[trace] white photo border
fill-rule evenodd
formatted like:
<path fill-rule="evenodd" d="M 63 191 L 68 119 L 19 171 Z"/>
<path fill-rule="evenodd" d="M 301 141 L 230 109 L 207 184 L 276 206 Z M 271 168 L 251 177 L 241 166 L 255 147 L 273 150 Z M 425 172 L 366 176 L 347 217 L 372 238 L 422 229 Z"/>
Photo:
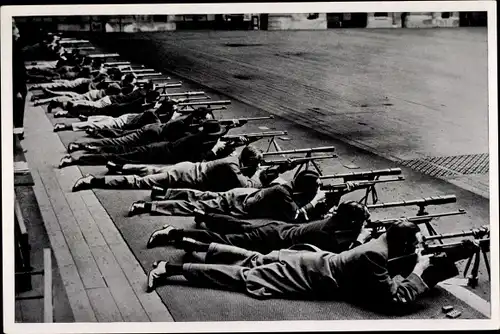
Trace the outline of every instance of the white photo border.
<path fill-rule="evenodd" d="M 4 332 L 9 333 L 138 333 L 169 332 L 173 333 L 190 332 L 287 332 L 308 331 L 433 330 L 465 330 L 498 329 L 500 313 L 499 304 L 499 278 L 498 161 L 498 111 L 496 11 L 496 1 L 413 1 L 409 2 L 390 1 L 384 2 L 286 3 L 218 3 L 174 4 L 67 5 L 21 6 L 5 6 L 1 8 L 1 54 L 2 92 L 1 106 L 2 146 L 2 210 L 4 309 Z M 11 69 L 12 47 L 12 17 L 21 16 L 92 15 L 141 15 L 192 14 L 271 13 L 379 12 L 413 12 L 465 11 L 486 11 L 488 28 L 488 87 L 489 109 L 490 196 L 491 260 L 491 319 L 483 320 L 375 320 L 289 321 L 257 322 L 244 321 L 232 322 L 108 323 L 39 324 L 14 323 L 14 291 L 13 220 L 13 177 L 12 96 Z"/>

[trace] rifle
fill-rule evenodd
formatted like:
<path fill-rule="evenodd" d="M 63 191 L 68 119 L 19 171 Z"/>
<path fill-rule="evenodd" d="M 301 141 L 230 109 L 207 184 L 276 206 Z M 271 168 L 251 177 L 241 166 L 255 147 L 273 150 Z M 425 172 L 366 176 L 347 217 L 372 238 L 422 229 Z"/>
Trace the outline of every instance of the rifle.
<path fill-rule="evenodd" d="M 484 257 L 485 263 L 490 279 L 491 279 L 490 269 L 488 257 L 486 253 L 490 251 L 490 238 L 472 240 L 470 239 L 464 239 L 459 242 L 436 245 L 426 245 L 424 241 L 421 246 L 421 255 L 434 255 L 431 259 L 431 264 L 439 265 L 439 259 L 438 254 L 443 253 L 447 256 L 450 261 L 455 262 L 466 259 L 468 259 L 464 273 L 464 277 L 467 277 L 467 273 L 472 262 L 474 259 L 474 264 L 471 273 L 468 277 L 468 285 L 474 288 L 478 282 L 480 255 L 482 253 Z M 400 274 L 405 277 L 409 275 L 413 270 L 418 258 L 417 253 L 407 255 L 394 258 L 388 260 L 388 271 L 393 275 Z M 472 235 L 473 232 L 463 232 L 464 235 Z"/>
<path fill-rule="evenodd" d="M 77 47 L 69 48 L 65 49 L 69 52 L 72 52 L 74 50 L 93 50 L 96 48 L 92 46 L 83 46 L 81 47 Z"/>
<path fill-rule="evenodd" d="M 211 98 L 208 96 L 200 96 L 198 97 L 186 97 L 179 99 L 174 99 L 173 103 L 181 103 L 193 101 L 202 100 L 207 100 Z"/>
<path fill-rule="evenodd" d="M 273 155 L 283 155 L 290 154 L 307 153 L 305 154 L 318 153 L 333 152 L 335 151 L 335 147 L 331 146 L 327 146 L 325 147 L 317 147 L 313 148 L 297 149 L 287 150 L 272 152 L 267 152 L 263 153 L 264 156 Z"/>
<path fill-rule="evenodd" d="M 86 57 L 93 58 L 115 58 L 121 56 L 117 53 L 111 53 L 107 54 L 92 54 L 86 55 Z"/>
<path fill-rule="evenodd" d="M 319 160 L 335 158 L 338 156 L 334 155 L 319 155 L 321 156 L 303 157 L 298 157 L 286 159 L 269 160 L 265 160 L 261 162 L 262 167 L 263 166 L 270 166 L 288 164 L 299 164 L 308 162 L 316 160 Z"/>
<path fill-rule="evenodd" d="M 397 177 L 399 178 L 384 180 L 379 180 L 361 181 L 355 182 L 355 188 L 362 188 L 367 187 L 375 185 L 374 184 L 391 182 L 404 181 L 404 177 Z M 321 184 L 320 189 L 324 191 L 328 191 L 332 192 L 334 191 L 343 190 L 347 188 L 347 183 L 343 183 L 341 184 L 334 184 L 322 185 Z"/>
<path fill-rule="evenodd" d="M 122 73 L 126 74 L 131 73 L 137 74 L 144 73 L 153 72 L 156 70 L 152 69 L 129 69 L 125 70 L 122 70 Z"/>
<path fill-rule="evenodd" d="M 155 84 L 155 90 L 159 89 L 163 89 L 164 90 L 167 88 L 177 88 L 182 86 L 183 85 L 179 82 L 177 83 L 169 83 Z M 139 85 L 148 83 L 147 82 L 147 81 L 143 82 L 138 82 Z"/>
<path fill-rule="evenodd" d="M 220 105 L 227 105 L 231 104 L 231 101 L 229 100 L 215 100 L 217 101 L 198 102 L 191 102 L 179 103 L 178 106 L 181 107 L 203 106 Z"/>
<path fill-rule="evenodd" d="M 371 179 L 382 176 L 387 176 L 400 175 L 402 172 L 400 168 L 389 168 L 391 169 L 369 170 L 371 171 L 352 172 L 348 173 L 324 175 L 319 178 L 323 179 L 327 179 L 342 178 L 346 181 L 354 180 Z"/>
<path fill-rule="evenodd" d="M 176 97 L 180 97 L 187 96 L 187 97 L 192 96 L 203 95 L 206 93 L 203 91 L 188 91 L 186 92 L 174 93 L 170 93 L 160 94 L 160 98 Z"/>
<path fill-rule="evenodd" d="M 267 131 L 269 132 L 251 133 L 242 134 L 234 135 L 227 135 L 223 136 L 220 140 L 226 142 L 228 142 L 230 146 L 235 146 L 244 145 L 240 142 L 239 141 L 240 137 L 243 137 L 247 139 L 250 143 L 262 139 L 262 138 L 271 137 L 282 135 L 286 135 L 288 133 L 285 131 Z"/>
<path fill-rule="evenodd" d="M 456 195 L 446 195 L 440 196 L 430 197 L 412 200 L 406 200 L 394 202 L 381 203 L 369 205 L 366 207 L 370 209 L 383 208 L 397 207 L 404 206 L 416 205 L 421 208 L 430 205 L 439 205 L 443 204 L 456 203 Z"/>
<path fill-rule="evenodd" d="M 165 76 L 165 74 L 158 72 L 155 72 L 151 73 L 136 73 L 137 77 L 143 77 L 141 78 L 148 77 L 158 77 Z"/>
<path fill-rule="evenodd" d="M 228 119 L 221 119 L 217 121 L 222 125 L 227 126 L 233 124 L 233 121 L 236 121 L 243 125 L 249 122 L 250 121 L 265 120 L 270 119 L 274 119 L 274 116 L 271 116 L 267 117 L 250 117 L 246 118 Z"/>
<path fill-rule="evenodd" d="M 365 228 L 375 229 L 377 230 L 381 228 L 384 228 L 389 225 L 393 224 L 397 222 L 401 219 L 405 219 L 416 224 L 421 224 L 426 223 L 430 220 L 436 218 L 447 216 L 462 215 L 466 213 L 466 210 L 461 209 L 457 211 L 446 212 L 442 213 L 432 214 L 421 216 L 416 216 L 410 217 L 385 219 L 381 220 L 371 221 L 367 221 Z"/>
<path fill-rule="evenodd" d="M 60 44 L 74 44 L 91 43 L 87 40 L 82 40 L 68 39 L 64 40 L 64 39 L 59 41 Z"/>
<path fill-rule="evenodd" d="M 103 64 L 106 67 L 110 67 L 123 66 L 127 66 L 127 65 L 131 66 L 131 63 L 127 61 L 123 61 L 121 62 L 107 62 Z"/>

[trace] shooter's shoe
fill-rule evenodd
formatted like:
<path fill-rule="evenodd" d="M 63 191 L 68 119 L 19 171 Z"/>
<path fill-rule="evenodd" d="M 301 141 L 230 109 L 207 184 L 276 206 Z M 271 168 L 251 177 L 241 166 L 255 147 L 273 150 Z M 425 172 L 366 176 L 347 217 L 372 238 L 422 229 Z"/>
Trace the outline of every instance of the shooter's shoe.
<path fill-rule="evenodd" d="M 145 201 L 138 201 L 133 203 L 129 209 L 128 216 L 130 217 L 141 214 L 147 213 L 151 210 L 148 209 Z"/>
<path fill-rule="evenodd" d="M 195 223 L 197 228 L 200 228 L 201 224 L 205 222 L 207 218 L 206 214 L 204 211 L 197 209 L 195 209 L 194 212 L 194 217 Z"/>
<path fill-rule="evenodd" d="M 112 174 L 117 174 L 122 172 L 123 165 L 118 164 L 112 161 L 108 161 L 106 165 L 106 169 L 107 168 L 109 173 Z"/>
<path fill-rule="evenodd" d="M 83 145 L 75 142 L 70 142 L 72 143 L 69 143 L 67 151 L 69 152 L 67 153 L 72 153 L 76 151 L 81 150 L 84 148 Z"/>
<path fill-rule="evenodd" d="M 177 247 L 183 249 L 186 253 L 199 252 L 206 252 L 208 247 L 208 244 L 200 242 L 191 238 L 188 238 L 184 237 L 177 243 Z"/>
<path fill-rule="evenodd" d="M 72 129 L 71 128 L 71 126 L 63 123 L 56 123 L 54 126 L 54 127 L 53 131 L 56 132 L 64 131 Z"/>
<path fill-rule="evenodd" d="M 63 110 L 64 111 L 60 111 L 54 114 L 54 118 L 59 118 L 66 117 L 68 114 L 68 112 Z"/>
<path fill-rule="evenodd" d="M 65 167 L 73 165 L 74 161 L 72 157 L 69 155 L 65 156 L 60 160 L 59 169 L 60 167 L 60 169 Z"/>
<path fill-rule="evenodd" d="M 161 246 L 165 246 L 171 244 L 175 242 L 171 234 L 172 230 L 173 231 L 177 229 L 172 226 L 167 224 L 163 226 L 163 228 L 155 230 L 151 235 L 147 243 L 147 248 L 152 248 Z"/>
<path fill-rule="evenodd" d="M 153 262 L 153 269 L 149 272 L 147 280 L 147 291 L 148 293 L 153 291 L 157 286 L 159 282 L 160 281 L 165 278 L 168 277 L 167 272 L 166 266 L 168 262 L 166 261 L 161 261 L 157 262 Z"/>
<path fill-rule="evenodd" d="M 154 200 L 163 199 L 166 193 L 166 192 L 163 188 L 155 186 L 153 186 L 151 193 L 151 199 Z"/>
<path fill-rule="evenodd" d="M 89 174 L 77 180 L 74 185 L 72 189 L 73 192 L 77 192 L 78 191 L 92 189 L 92 182 L 95 178 L 94 176 Z"/>

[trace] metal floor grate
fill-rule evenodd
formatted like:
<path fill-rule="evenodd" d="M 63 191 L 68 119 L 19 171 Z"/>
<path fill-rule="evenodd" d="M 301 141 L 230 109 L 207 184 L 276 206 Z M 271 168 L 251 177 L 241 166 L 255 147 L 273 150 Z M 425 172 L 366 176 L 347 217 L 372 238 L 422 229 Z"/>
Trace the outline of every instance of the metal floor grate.
<path fill-rule="evenodd" d="M 485 174 L 489 172 L 489 154 L 486 153 L 482 154 L 477 154 L 441 157 L 427 157 L 402 161 L 402 164 L 413 169 L 428 175 L 439 177 L 452 177 L 470 174 Z"/>

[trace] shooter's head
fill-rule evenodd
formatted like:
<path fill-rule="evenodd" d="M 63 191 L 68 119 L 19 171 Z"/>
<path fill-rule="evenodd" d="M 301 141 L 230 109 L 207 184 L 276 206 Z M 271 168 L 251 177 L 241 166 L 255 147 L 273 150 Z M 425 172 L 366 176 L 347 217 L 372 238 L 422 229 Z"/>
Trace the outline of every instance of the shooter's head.
<path fill-rule="evenodd" d="M 250 177 L 254 175 L 259 167 L 260 164 L 263 159 L 262 151 L 255 147 L 251 145 L 246 145 L 242 150 L 239 157 L 241 171 L 244 176 Z"/>
<path fill-rule="evenodd" d="M 393 258 L 402 256 L 414 253 L 418 244 L 421 239 L 420 232 L 420 228 L 415 224 L 405 219 L 402 219 L 389 227 L 386 233 L 387 242 L 389 251 L 389 258 Z"/>

